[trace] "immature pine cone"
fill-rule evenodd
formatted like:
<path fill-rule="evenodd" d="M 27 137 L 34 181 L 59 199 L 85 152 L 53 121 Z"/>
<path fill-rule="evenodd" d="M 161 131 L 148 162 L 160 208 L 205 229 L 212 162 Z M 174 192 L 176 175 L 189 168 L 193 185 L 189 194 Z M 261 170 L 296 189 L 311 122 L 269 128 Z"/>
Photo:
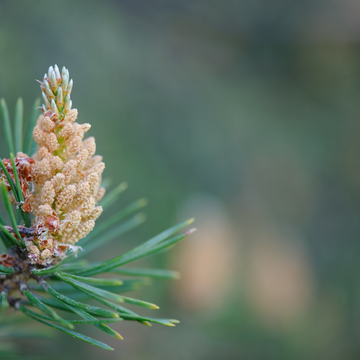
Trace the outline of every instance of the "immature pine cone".
<path fill-rule="evenodd" d="M 78 124 L 76 121 L 78 113 L 76 109 L 71 109 L 72 104 L 70 97 L 73 81 L 69 79 L 69 71 L 63 67 L 61 76 L 57 66 L 51 67 L 41 83 L 42 95 L 44 102 L 42 109 L 43 113 L 38 119 L 32 135 L 39 146 L 34 158 L 30 174 L 35 190 L 28 200 L 35 217 L 36 236 L 26 241 L 27 249 L 32 263 L 42 265 L 54 263 L 65 257 L 66 251 L 83 238 L 93 229 L 96 220 L 102 212 L 102 207 L 96 205 L 106 191 L 100 187 L 102 173 L 105 167 L 101 156 L 94 156 L 96 150 L 95 139 L 91 137 L 83 140 L 85 133 L 91 128 L 90 124 Z M 17 157 L 28 157 L 24 153 Z"/>

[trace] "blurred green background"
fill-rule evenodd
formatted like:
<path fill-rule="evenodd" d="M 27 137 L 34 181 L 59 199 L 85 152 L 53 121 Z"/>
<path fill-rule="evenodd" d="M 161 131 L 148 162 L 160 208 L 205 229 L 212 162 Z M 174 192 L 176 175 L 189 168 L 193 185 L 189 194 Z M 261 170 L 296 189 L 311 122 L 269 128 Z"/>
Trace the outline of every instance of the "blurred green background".
<path fill-rule="evenodd" d="M 117 240 L 97 254 L 97 260 L 105 259 L 138 244 L 178 221 L 195 215 L 198 232 L 170 251 L 142 262 L 144 266 L 164 267 L 181 271 L 183 279 L 175 281 L 158 280 L 140 293 L 141 298 L 159 304 L 158 316 L 181 319 L 181 324 L 173 328 L 154 326 L 150 328 L 126 322 L 113 326 L 126 338 L 122 343 L 85 327 L 84 332 L 114 346 L 115 352 L 105 352 L 60 334 L 53 340 L 22 340 L 17 343 L 20 354 L 49 359 L 203 360 L 268 359 L 359 359 L 360 355 L 360 70 L 360 3 L 352 0 L 311 1 L 259 0 L 145 0 L 12 1 L 0 0 L 0 94 L 13 110 L 17 96 L 23 97 L 27 114 L 40 91 L 35 79 L 41 79 L 50 65 L 67 66 L 74 81 L 73 104 L 79 111 L 79 121 L 92 123 L 90 134 L 96 136 L 98 154 L 103 155 L 106 163 L 105 177 L 113 179 L 113 186 L 125 180 L 131 185 L 113 211 L 142 196 L 149 198 L 148 221 L 130 234 Z M 1 155 L 5 157 L 5 144 L 0 144 Z"/>

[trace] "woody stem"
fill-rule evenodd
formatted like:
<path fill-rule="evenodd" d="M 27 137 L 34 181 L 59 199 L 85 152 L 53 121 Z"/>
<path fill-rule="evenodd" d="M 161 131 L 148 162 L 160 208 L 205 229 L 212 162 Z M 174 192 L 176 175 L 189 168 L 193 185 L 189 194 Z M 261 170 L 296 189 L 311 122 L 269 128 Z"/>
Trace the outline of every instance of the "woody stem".
<path fill-rule="evenodd" d="M 23 226 L 19 226 L 18 229 L 19 233 L 26 236 L 32 236 L 36 234 L 36 230 L 33 228 L 27 228 Z M 13 227 L 9 226 L 4 226 L 5 229 L 11 233 L 15 233 Z"/>

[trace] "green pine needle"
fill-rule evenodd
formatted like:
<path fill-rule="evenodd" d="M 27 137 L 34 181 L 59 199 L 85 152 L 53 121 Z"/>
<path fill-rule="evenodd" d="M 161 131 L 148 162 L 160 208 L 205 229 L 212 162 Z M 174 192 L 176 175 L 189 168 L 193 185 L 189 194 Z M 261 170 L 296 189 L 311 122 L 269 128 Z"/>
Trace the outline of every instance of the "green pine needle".
<path fill-rule="evenodd" d="M 18 230 L 17 225 L 13 211 L 8 194 L 7 188 L 6 187 L 3 181 L 0 185 L 1 197 L 5 207 L 8 216 L 10 220 L 10 222 L 19 240 L 16 240 L 16 244 L 17 242 L 21 247 L 25 247 L 24 241 Z"/>
<path fill-rule="evenodd" d="M 112 329 L 108 326 L 103 323 L 95 322 L 93 324 L 95 327 L 111 336 L 120 340 L 123 340 L 123 337 L 117 332 Z M 85 311 L 81 309 L 64 304 L 67 307 L 75 313 L 86 320 L 91 321 L 96 321 L 96 318 L 89 314 Z"/>
<path fill-rule="evenodd" d="M 120 268 L 118 269 L 113 269 L 112 268 L 111 273 L 115 273 L 124 275 L 133 276 L 145 277 L 156 278 L 179 279 L 180 277 L 180 273 L 176 271 L 170 270 L 156 269 L 134 268 Z"/>
<path fill-rule="evenodd" d="M 143 301 L 135 299 L 128 298 L 111 292 L 88 285 L 76 280 L 70 278 L 63 273 L 56 273 L 55 275 L 59 278 L 66 282 L 67 282 L 79 290 L 83 291 L 87 294 L 91 293 L 111 301 L 120 302 L 127 302 L 132 304 L 141 306 L 146 307 L 152 309 L 156 309 L 160 308 L 156 305 Z"/>
<path fill-rule="evenodd" d="M 115 318 L 120 317 L 112 311 L 98 307 L 78 302 L 58 292 L 49 285 L 43 281 L 40 284 L 46 292 L 58 302 L 62 305 L 61 308 L 65 306 L 64 304 L 73 306 L 84 310 L 91 314 L 107 318 Z M 54 305 L 49 305 L 52 306 Z"/>
<path fill-rule="evenodd" d="M 2 115 L 3 125 L 5 138 L 9 154 L 10 153 L 14 153 L 15 151 L 11 126 L 10 123 L 10 118 L 8 109 L 5 100 L 2 98 L 0 101 L 0 107 Z"/>
<path fill-rule="evenodd" d="M 3 273 L 7 274 L 11 274 L 15 273 L 15 269 L 11 267 L 6 267 L 2 265 L 0 265 L 0 271 Z"/>
<path fill-rule="evenodd" d="M 53 310 L 36 297 L 28 290 L 24 284 L 19 288 L 25 297 L 29 300 L 32 305 L 36 307 L 46 315 L 53 319 L 53 320 L 57 321 L 64 326 L 68 327 L 68 328 L 73 330 L 74 326 L 63 319 Z"/>
<path fill-rule="evenodd" d="M 41 102 L 39 98 L 34 102 L 32 109 L 31 115 L 30 118 L 25 135 L 24 146 L 24 150 L 30 157 L 33 155 L 35 147 L 37 146 L 32 147 L 33 139 L 33 135 L 32 137 L 34 127 L 35 127 L 37 119 L 39 115 L 39 111 L 38 109 L 40 105 Z"/>
<path fill-rule="evenodd" d="M 14 195 L 17 202 L 20 202 L 20 200 L 16 186 L 16 185 L 10 175 L 2 161 L 0 159 L 0 165 L 1 169 L 4 173 L 9 184 L 10 184 L 11 190 L 12 190 Z"/>
<path fill-rule="evenodd" d="M 99 205 L 103 207 L 104 211 L 114 203 L 116 202 L 120 194 L 127 189 L 128 185 L 126 182 L 122 182 L 115 188 L 107 194 L 104 197 L 100 202 Z"/>
<path fill-rule="evenodd" d="M 23 101 L 20 97 L 17 101 L 15 109 L 15 122 L 14 120 L 15 126 L 15 154 L 16 154 L 23 151 Z"/>
<path fill-rule="evenodd" d="M 83 269 L 84 270 L 78 272 L 78 274 L 83 275 L 90 276 L 105 272 L 111 271 L 113 269 L 135 260 L 154 253 L 173 245 L 177 242 L 181 240 L 192 233 L 196 229 L 194 229 L 173 237 L 167 240 L 166 239 L 178 231 L 182 228 L 192 223 L 194 219 L 190 219 L 171 228 L 165 231 L 132 250 L 112 259 L 100 263 L 90 264 Z"/>
<path fill-rule="evenodd" d="M 23 310 L 25 306 L 21 305 L 20 304 L 19 310 L 23 312 L 26 315 L 44 324 L 63 332 L 76 338 L 103 349 L 106 350 L 114 350 L 114 349 L 107 345 L 97 340 L 91 338 L 82 334 L 67 329 L 57 325 L 51 323 L 33 314 L 31 314 Z"/>
<path fill-rule="evenodd" d="M 20 205 L 19 206 L 22 218 L 23 218 L 26 227 L 31 227 L 31 223 L 30 216 L 22 210 L 22 207 L 25 201 L 20 182 L 18 174 L 15 163 L 14 155 L 11 153 L 10 155 L 12 166 L 13 171 L 15 179 L 16 188 L 16 192 L 17 192 Z"/>
<path fill-rule="evenodd" d="M 64 272 L 57 272 L 57 274 L 59 274 L 71 279 L 77 280 L 88 283 L 107 286 L 118 286 L 123 285 L 123 281 L 119 279 L 101 279 L 88 277 L 84 277 L 66 273 Z"/>

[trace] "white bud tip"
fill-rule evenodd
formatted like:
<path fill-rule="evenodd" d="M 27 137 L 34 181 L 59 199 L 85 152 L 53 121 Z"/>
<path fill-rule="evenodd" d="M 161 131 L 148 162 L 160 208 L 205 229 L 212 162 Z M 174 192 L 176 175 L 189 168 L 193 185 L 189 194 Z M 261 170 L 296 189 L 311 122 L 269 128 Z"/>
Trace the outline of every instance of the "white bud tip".
<path fill-rule="evenodd" d="M 63 91 L 67 91 L 68 83 L 69 78 L 67 73 L 63 74 L 63 80 L 62 84 L 63 88 Z"/>
<path fill-rule="evenodd" d="M 58 113 L 58 112 L 54 99 L 52 99 L 51 102 L 51 109 L 54 113 Z"/>
<path fill-rule="evenodd" d="M 59 69 L 57 65 L 56 64 L 54 68 L 57 81 L 59 79 L 61 79 L 61 77 Z"/>
<path fill-rule="evenodd" d="M 68 91 L 70 95 L 73 85 L 73 80 L 71 79 L 68 85 Z"/>

